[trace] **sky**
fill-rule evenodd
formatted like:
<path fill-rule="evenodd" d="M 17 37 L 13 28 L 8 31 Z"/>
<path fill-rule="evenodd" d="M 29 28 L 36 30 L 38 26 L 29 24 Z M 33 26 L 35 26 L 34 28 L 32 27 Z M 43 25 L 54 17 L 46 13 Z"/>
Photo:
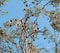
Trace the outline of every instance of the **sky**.
<path fill-rule="evenodd" d="M 1 27 L 3 27 L 3 23 L 4 23 L 9 20 L 15 18 L 20 18 L 24 17 L 25 12 L 23 11 L 25 7 L 24 2 L 23 4 L 23 0 L 8 0 L 7 5 L 5 6 L 0 7 L 0 10 L 2 9 L 8 11 L 8 14 L 3 15 L 2 16 L 0 11 L 0 28 Z M 52 35 L 54 32 L 53 28 L 51 27 L 48 19 L 46 19 L 50 17 L 46 16 L 42 13 L 40 17 L 42 18 L 39 18 L 38 22 L 39 24 L 40 29 L 41 28 L 42 31 L 44 27 L 47 27 L 49 30 L 49 32 L 50 30 Z M 54 43 L 53 42 L 49 44 L 48 45 L 48 40 L 44 40 L 42 35 L 40 33 L 38 36 L 38 40 L 37 38 L 36 41 L 34 43 L 35 46 L 39 45 L 38 48 L 45 47 L 45 48 L 48 47 L 53 47 L 54 45 Z M 48 6 L 44 7 L 48 10 L 54 10 L 56 9 L 52 6 L 50 6 L 46 7 Z M 47 2 L 49 1 L 46 0 L 44 3 L 44 0 L 43 0 L 41 4 L 39 5 L 42 6 Z M 50 49 L 50 52 L 53 53 L 54 53 L 53 49 Z M 27 0 L 29 1 L 28 4 L 32 1 L 31 0 Z M 40 40 L 41 40 L 41 41 L 40 42 Z M 43 45 L 43 46 L 42 47 L 42 45 Z"/>

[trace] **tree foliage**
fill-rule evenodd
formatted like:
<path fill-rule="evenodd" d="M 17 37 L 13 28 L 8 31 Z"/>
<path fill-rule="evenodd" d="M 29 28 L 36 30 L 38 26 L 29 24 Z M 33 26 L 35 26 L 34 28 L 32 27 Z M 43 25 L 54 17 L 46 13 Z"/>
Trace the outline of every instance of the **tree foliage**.
<path fill-rule="evenodd" d="M 45 5 L 44 3 L 43 7 L 41 7 L 39 6 L 43 0 L 34 0 L 30 3 L 32 3 L 32 5 L 31 4 L 27 4 L 28 0 L 24 0 L 24 4 L 26 7 L 25 9 L 24 7 L 25 14 L 23 18 L 16 19 L 12 19 L 8 21 L 3 24 L 4 26 L 4 28 L 0 27 L 0 53 L 45 53 L 42 51 L 45 51 L 47 53 L 51 52 L 47 49 L 49 48 L 44 48 L 44 47 L 39 49 L 32 43 L 35 42 L 38 37 L 38 34 L 42 33 L 42 35 L 44 38 L 44 40 L 48 40 L 48 44 L 50 44 L 52 42 L 56 45 L 50 49 L 54 48 L 55 49 L 55 53 L 59 53 L 60 51 L 59 46 L 60 48 L 59 44 L 60 46 L 60 33 L 59 35 L 60 31 L 60 12 L 56 11 L 58 10 L 53 11 L 55 10 L 49 11 L 47 10 L 46 7 L 47 6 L 51 5 L 57 9 L 56 7 L 58 7 L 60 2 L 60 0 L 49 0 Z M 54 30 L 54 32 L 51 36 L 50 34 L 51 32 L 47 29 L 49 28 L 44 27 L 44 28 L 42 31 L 39 27 L 38 20 L 41 18 L 39 17 L 42 12 L 44 12 L 44 15 L 49 17 L 50 19 L 49 23 L 50 21 L 50 25 Z M 5 4 L 6 0 L 0 0 L 0 6 L 3 6 Z M 3 14 L 8 13 L 8 12 L 1 10 L 3 13 Z M 32 19 L 33 16 L 34 18 L 34 20 L 30 20 Z M 58 35 L 55 33 L 58 32 Z M 33 4 L 33 7 L 30 6 L 32 6 Z M 59 8 L 58 9 L 59 11 Z"/>

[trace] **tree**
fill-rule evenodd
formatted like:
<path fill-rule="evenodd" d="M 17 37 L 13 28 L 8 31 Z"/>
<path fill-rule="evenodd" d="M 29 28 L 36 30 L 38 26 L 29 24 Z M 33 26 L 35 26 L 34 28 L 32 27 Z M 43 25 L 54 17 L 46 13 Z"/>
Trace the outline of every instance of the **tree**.
<path fill-rule="evenodd" d="M 43 0 L 35 0 L 31 2 L 33 4 L 31 5 L 32 4 L 27 4 L 28 0 L 24 0 L 24 3 L 26 7 L 25 9 L 24 7 L 25 15 L 23 18 L 17 19 L 12 19 L 8 21 L 5 23 L 4 24 L 4 28 L 1 27 L 0 30 L 0 53 L 6 53 L 4 52 L 11 53 L 44 53 L 43 51 L 47 52 L 45 53 L 50 53 L 49 52 L 48 48 L 44 48 L 44 47 L 39 49 L 33 44 L 34 40 L 35 42 L 38 37 L 38 34 L 41 33 L 42 33 L 42 35 L 44 38 L 44 40 L 48 40 L 48 44 L 52 42 L 56 45 L 50 49 L 54 48 L 55 49 L 55 53 L 59 53 L 60 50 L 59 49 L 60 45 L 59 47 L 60 43 L 60 39 L 58 38 L 60 38 L 60 34 L 57 35 L 56 32 L 58 32 L 59 34 L 60 30 L 60 12 L 58 12 L 56 6 L 57 8 L 60 2 L 60 0 L 51 0 L 47 2 L 47 3 L 42 6 L 44 7 L 39 7 L 39 6 Z M 50 20 L 49 21 L 51 26 L 54 30 L 54 34 L 51 34 L 50 36 L 50 32 L 45 26 L 43 30 L 42 31 L 39 27 L 38 20 L 41 18 L 39 17 L 42 12 L 44 12 L 45 17 L 46 16 L 49 16 Z M 55 12 L 54 9 L 53 11 L 49 11 L 45 9 L 47 5 L 48 7 L 50 5 L 54 5 L 52 6 L 56 8 Z M 0 6 L 3 5 L 4 5 L 5 0 L 1 0 L 0 2 Z M 34 20 L 30 20 L 32 19 L 33 16 L 34 18 Z M 33 6 L 33 7 L 30 6 L 34 5 Z M 29 8 L 30 7 L 32 8 Z M 58 9 L 59 11 L 59 8 Z"/>
<path fill-rule="evenodd" d="M 5 6 L 8 1 L 9 0 L 0 0 L 0 8 L 4 6 Z M 4 15 L 8 13 L 6 10 L 4 10 L 0 9 L 1 15 Z"/>

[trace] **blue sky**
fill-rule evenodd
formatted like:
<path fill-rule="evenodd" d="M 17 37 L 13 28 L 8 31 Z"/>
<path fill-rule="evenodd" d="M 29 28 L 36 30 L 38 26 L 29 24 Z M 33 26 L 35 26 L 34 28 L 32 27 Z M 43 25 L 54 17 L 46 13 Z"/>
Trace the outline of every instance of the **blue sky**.
<path fill-rule="evenodd" d="M 0 15 L 0 27 L 3 27 L 3 23 L 11 19 L 16 18 L 20 18 L 24 17 L 25 12 L 22 10 L 26 7 L 25 6 L 23 2 L 23 0 L 9 0 L 6 6 L 0 7 L 0 9 L 2 9 L 8 11 L 8 14 L 4 15 L 1 15 L 1 12 Z M 51 27 L 48 19 L 46 18 L 50 18 L 49 17 L 42 14 L 41 13 L 41 18 L 39 18 L 38 23 L 39 23 L 39 27 L 42 29 L 44 28 L 42 27 L 47 27 L 49 30 L 49 32 L 50 30 L 53 35 L 54 31 L 52 27 Z M 45 46 L 45 48 L 49 46 L 50 47 L 51 47 L 55 44 L 53 43 L 49 43 L 51 44 L 46 43 L 48 42 L 48 40 L 44 40 L 42 35 L 39 34 L 38 39 L 37 38 L 35 42 L 34 43 L 36 44 L 33 44 L 37 46 L 39 44 L 38 48 L 42 47 L 42 44 L 44 48 Z M 54 10 L 55 8 L 52 7 L 54 6 L 49 6 L 47 7 L 46 5 L 46 9 L 50 10 Z M 44 0 L 41 4 L 42 7 L 47 1 L 48 0 L 46 0 L 44 3 Z M 50 49 L 50 52 L 53 53 L 53 50 Z M 29 2 L 28 3 L 32 2 L 30 1 L 32 0 L 28 0 Z"/>

